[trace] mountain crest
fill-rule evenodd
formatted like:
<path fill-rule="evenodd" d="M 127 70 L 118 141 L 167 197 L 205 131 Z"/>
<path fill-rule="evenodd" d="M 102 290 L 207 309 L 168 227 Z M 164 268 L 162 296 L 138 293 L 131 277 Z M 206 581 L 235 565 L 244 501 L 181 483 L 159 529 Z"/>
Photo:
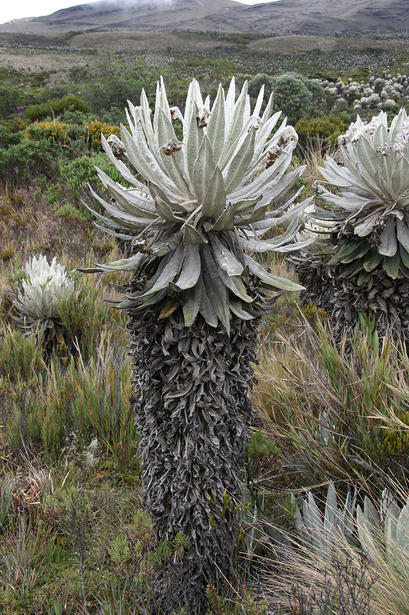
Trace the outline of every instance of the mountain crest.
<path fill-rule="evenodd" d="M 103 0 L 59 10 L 50 15 L 33 19 L 16 20 L 0 26 L 0 31 L 38 33 L 53 33 L 71 30 L 98 29 L 121 29 L 131 31 L 174 30 L 248 32 L 268 34 L 312 34 L 401 32 L 409 28 L 409 0 L 280 0 L 249 6 L 233 0 Z"/>

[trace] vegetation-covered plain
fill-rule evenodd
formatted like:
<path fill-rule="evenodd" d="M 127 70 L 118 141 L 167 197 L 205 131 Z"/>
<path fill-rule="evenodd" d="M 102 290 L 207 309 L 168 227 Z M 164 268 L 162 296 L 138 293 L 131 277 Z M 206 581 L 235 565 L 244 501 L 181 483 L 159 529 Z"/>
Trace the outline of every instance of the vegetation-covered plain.
<path fill-rule="evenodd" d="M 103 151 L 100 135 L 120 137 L 127 99 L 138 105 L 143 87 L 153 106 L 158 79 L 163 75 L 170 104 L 184 109 L 186 89 L 193 77 L 199 81 L 203 94 L 215 101 L 219 82 L 227 86 L 234 73 L 240 88 L 247 79 L 253 107 L 261 86 L 275 95 L 275 110 L 282 110 L 300 137 L 288 170 L 296 180 L 285 200 L 303 188 L 302 198 L 316 196 L 326 152 L 340 165 L 339 140 L 359 112 L 365 123 L 384 111 L 390 121 L 402 107 L 408 109 L 409 58 L 403 44 L 362 38 L 352 44 L 341 37 L 330 44 L 298 48 L 290 36 L 287 48 L 268 47 L 268 39 L 258 36 L 175 33 L 163 49 L 145 35 L 132 47 L 108 55 L 100 33 L 72 34 L 52 39 L 19 36 L 19 48 L 12 48 L 6 34 L 0 37 L 10 63 L 0 69 L 0 577 L 0 611 L 6 615 L 116 614 L 151 614 L 155 583 L 165 569 L 182 570 L 190 538 L 178 532 L 171 541 L 155 539 L 155 527 L 144 508 L 141 494 L 142 470 L 138 456 L 138 390 L 132 384 L 131 340 L 126 313 L 111 306 L 130 291 L 130 273 L 114 271 L 91 277 L 77 270 L 130 257 L 129 243 L 96 227 L 87 205 L 96 208 L 89 186 L 109 202 L 109 186 L 101 184 L 95 166 L 126 188 L 130 187 Z M 282 292 L 261 320 L 255 367 L 254 414 L 243 467 L 244 487 L 242 500 L 235 511 L 240 529 L 234 538 L 239 553 L 229 585 L 206 588 L 209 612 L 221 615 L 251 614 L 400 615 L 407 613 L 409 521 L 407 484 L 409 463 L 408 366 L 407 348 L 388 323 L 380 329 L 366 313 L 344 332 L 334 325 L 334 316 L 305 282 L 306 294 Z M 260 262 L 279 278 L 320 280 L 328 258 L 317 262 L 317 254 L 339 247 L 339 234 L 329 246 L 323 238 L 287 259 L 286 254 L 260 255 Z M 41 62 L 30 67 L 20 59 L 41 55 Z M 343 189 L 334 183 L 329 187 L 335 199 Z M 181 124 L 175 122 L 176 138 L 183 140 Z M 299 242 L 311 237 L 311 231 L 300 231 Z M 81 52 L 75 51 L 75 38 L 83 40 Z M 365 261 L 357 249 L 352 262 Z M 37 283 L 44 290 L 40 298 L 34 291 Z M 191 615 L 181 607 L 174 615 Z M 223 525 L 223 518 L 213 518 L 211 523 Z M 317 230 L 317 219 L 308 225 Z"/>

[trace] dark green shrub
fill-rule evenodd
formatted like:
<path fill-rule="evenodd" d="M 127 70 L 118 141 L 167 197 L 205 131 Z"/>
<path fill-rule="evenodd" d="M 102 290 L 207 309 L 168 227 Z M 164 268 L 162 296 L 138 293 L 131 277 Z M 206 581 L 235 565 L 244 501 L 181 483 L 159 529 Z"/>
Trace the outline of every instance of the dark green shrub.
<path fill-rule="evenodd" d="M 88 219 L 85 213 L 84 213 L 70 203 L 65 203 L 57 208 L 53 215 L 56 217 L 64 217 L 73 220 L 78 220 L 85 221 Z"/>
<path fill-rule="evenodd" d="M 144 60 L 140 60 L 127 67 L 123 62 L 117 61 L 102 66 L 99 74 L 94 80 L 87 83 L 86 96 L 93 110 L 100 114 L 105 111 L 110 110 L 114 107 L 122 111 L 127 105 L 127 100 L 132 100 L 135 104 L 139 104 L 140 95 L 143 87 L 149 97 L 154 96 L 156 89 L 156 83 L 159 79 L 161 74 L 167 82 L 173 79 L 175 86 L 180 88 L 180 79 L 166 75 L 167 69 L 162 65 L 147 64 Z M 177 105 L 179 101 L 171 88 L 168 95 L 172 95 L 172 100 Z"/>
<path fill-rule="evenodd" d="M 94 114 L 86 113 L 79 111 L 66 111 L 60 116 L 59 120 L 68 124 L 78 126 L 82 126 L 84 122 L 93 120 L 96 116 Z"/>
<path fill-rule="evenodd" d="M 301 78 L 304 84 L 311 93 L 313 97 L 314 109 L 314 114 L 317 114 L 326 109 L 327 105 L 325 91 L 321 84 L 311 79 L 302 76 Z"/>
<path fill-rule="evenodd" d="M 6 85 L 0 85 L 0 119 L 5 119 L 9 117 L 12 113 L 14 108 L 20 106 L 24 106 L 27 102 L 27 94 L 23 89 L 8 84 Z"/>
<path fill-rule="evenodd" d="M 288 122 L 293 125 L 302 117 L 312 115 L 314 108 L 314 98 L 312 93 L 308 88 L 303 80 L 297 76 L 286 74 L 275 79 L 274 84 L 274 94 L 275 108 L 282 111 L 284 115 L 288 118 Z"/>
<path fill-rule="evenodd" d="M 24 117 L 31 122 L 49 117 L 59 116 L 67 111 L 79 111 L 86 114 L 90 110 L 88 104 L 79 97 L 70 95 L 66 95 L 58 99 L 52 99 L 44 103 L 30 106 L 25 110 Z"/>
<path fill-rule="evenodd" d="M 330 116 L 325 116 L 310 119 L 302 118 L 296 123 L 295 128 L 299 136 L 301 144 L 306 144 L 311 141 L 315 141 L 322 140 L 331 144 L 335 144 L 338 137 L 346 132 L 347 126 L 341 118 L 332 115 Z"/>
<path fill-rule="evenodd" d="M 265 95 L 267 99 L 272 92 L 274 88 L 274 82 L 275 84 L 274 78 L 267 75 L 268 74 L 261 73 L 249 81 L 249 94 L 254 98 L 256 98 L 263 84 L 265 87 Z"/>
<path fill-rule="evenodd" d="M 295 124 L 301 117 L 315 115 L 325 109 L 325 94 L 322 86 L 318 83 L 298 73 L 285 73 L 277 77 L 272 77 L 265 74 L 258 74 L 249 83 L 249 92 L 251 96 L 255 97 L 264 83 L 266 98 L 273 92 L 274 94 L 274 103 L 276 110 L 283 110 L 283 115 L 287 116 L 289 124 Z"/>
<path fill-rule="evenodd" d="M 67 127 L 67 136 L 70 140 L 75 141 L 79 141 L 84 142 L 85 136 L 85 134 L 84 127 L 76 124 L 68 124 Z"/>
<path fill-rule="evenodd" d="M 88 68 L 84 66 L 76 65 L 77 66 L 72 66 L 69 70 L 69 76 L 70 82 L 75 83 L 79 83 L 86 80 L 88 78 L 88 74 L 89 72 Z"/>
<path fill-rule="evenodd" d="M 46 139 L 38 141 L 24 140 L 20 143 L 11 146 L 7 149 L 0 149 L 0 166 L 1 170 L 0 183 L 3 187 L 16 188 L 39 177 L 47 178 L 54 177 L 57 168 L 56 153 L 56 146 Z"/>
<path fill-rule="evenodd" d="M 0 124 L 0 149 L 6 149 L 11 146 L 16 145 L 21 141 L 22 131 L 16 132 L 10 132 L 6 126 Z"/>
<path fill-rule="evenodd" d="M 116 170 L 112 166 L 104 153 L 98 153 L 90 155 L 84 155 L 68 163 L 59 159 L 59 182 L 57 186 L 52 188 L 55 193 L 55 200 L 68 198 L 74 203 L 79 205 L 82 214 L 87 213 L 85 209 L 79 204 L 83 199 L 88 201 L 90 197 L 88 185 L 91 183 L 96 190 L 101 190 L 102 186 L 95 169 L 95 165 L 111 176 L 116 181 L 120 181 L 122 178 Z"/>

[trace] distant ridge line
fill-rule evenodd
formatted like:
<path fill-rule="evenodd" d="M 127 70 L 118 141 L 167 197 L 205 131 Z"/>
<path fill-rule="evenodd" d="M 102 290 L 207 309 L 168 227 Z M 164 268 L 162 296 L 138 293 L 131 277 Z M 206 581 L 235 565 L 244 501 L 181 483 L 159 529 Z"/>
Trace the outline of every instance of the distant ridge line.
<path fill-rule="evenodd" d="M 153 0 L 126 7 L 121 3 L 108 0 L 104 2 L 87 3 L 59 10 L 53 14 L 37 18 L 16 20 L 0 26 L 0 31 L 43 34 L 95 28 L 133 30 L 137 31 L 178 30 L 232 32 L 268 34 L 370 34 L 397 33 L 407 31 L 409 27 L 409 0 L 283 0 L 257 5 L 245 5 L 232 0 L 175 0 L 159 8 L 157 0 Z"/>

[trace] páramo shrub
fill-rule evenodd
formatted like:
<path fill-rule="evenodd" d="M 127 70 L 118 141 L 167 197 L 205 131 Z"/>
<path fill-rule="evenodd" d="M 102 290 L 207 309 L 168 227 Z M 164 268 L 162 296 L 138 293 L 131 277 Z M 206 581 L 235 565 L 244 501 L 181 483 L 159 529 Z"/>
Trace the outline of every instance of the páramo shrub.
<path fill-rule="evenodd" d="M 50 121 L 40 122 L 36 121 L 28 126 L 24 134 L 29 140 L 38 140 L 45 139 L 51 142 L 56 142 L 65 143 L 68 137 L 67 130 L 67 124 L 57 121 Z"/>
<path fill-rule="evenodd" d="M 31 141 L 26 139 L 20 143 L 11 146 L 6 149 L 0 149 L 0 166 L 1 170 L 0 179 L 0 187 L 11 189 L 16 189 L 28 183 L 32 183 L 35 179 L 40 177 L 44 179 L 54 177 L 57 168 L 55 147 L 46 138 L 39 141 Z"/>
<path fill-rule="evenodd" d="M 13 114 L 13 109 L 16 109 L 18 107 L 24 107 L 27 103 L 27 95 L 26 91 L 18 87 L 12 86 L 9 84 L 4 85 L 0 85 L 0 119 L 6 119 Z"/>
<path fill-rule="evenodd" d="M 305 145 L 311 142 L 323 141 L 329 144 L 336 144 L 338 137 L 346 132 L 347 126 L 340 117 L 332 115 L 330 116 L 325 116 L 310 119 L 304 118 L 299 119 L 295 126 L 296 131 L 298 134 L 301 145 Z"/>
<path fill-rule="evenodd" d="M 29 106 L 24 113 L 24 118 L 32 122 L 38 120 L 42 120 L 48 117 L 54 117 L 62 115 L 65 111 L 79 111 L 86 114 L 90 109 L 87 103 L 79 97 L 71 95 L 67 95 L 57 99 L 51 99 L 45 103 Z"/>
<path fill-rule="evenodd" d="M 248 90 L 251 97 L 256 98 L 263 84 L 265 88 L 265 96 L 268 98 L 273 91 L 275 82 L 274 78 L 264 73 L 259 73 L 254 78 L 249 80 L 249 85 Z M 246 77 L 244 74 L 242 78 Z"/>
<path fill-rule="evenodd" d="M 115 134 L 118 138 L 120 135 L 120 130 L 119 126 L 109 124 L 96 119 L 90 122 L 84 122 L 83 126 L 84 130 L 84 136 L 85 142 L 88 147 L 95 149 L 101 149 L 101 134 L 103 134 L 105 138 L 108 138 L 111 134 Z"/>
<path fill-rule="evenodd" d="M 266 74 L 258 74 L 249 83 L 249 93 L 253 98 L 263 84 L 265 87 L 265 92 L 267 96 L 274 92 L 274 99 L 275 109 L 283 111 L 283 115 L 287 116 L 289 124 L 294 124 L 303 116 L 309 117 L 323 111 L 326 104 L 324 88 L 317 82 L 297 73 L 294 72 L 290 73 L 285 73 L 277 77 L 272 77 Z"/>
<path fill-rule="evenodd" d="M 11 146 L 16 145 L 20 142 L 22 133 L 21 131 L 15 132 L 10 132 L 6 126 L 0 123 L 0 149 L 6 149 Z"/>
<path fill-rule="evenodd" d="M 61 217 L 73 220 L 88 221 L 88 216 L 84 212 L 80 210 L 76 207 L 69 203 L 65 203 L 59 206 L 54 213 L 54 217 Z"/>
<path fill-rule="evenodd" d="M 81 200 L 88 198 L 89 190 L 89 184 L 94 185 L 99 181 L 95 167 L 99 168 L 110 175 L 116 181 L 120 181 L 122 178 L 117 170 L 112 167 L 104 154 L 94 153 L 90 155 L 84 155 L 68 163 L 61 159 L 58 161 L 59 177 L 57 184 L 49 187 L 47 192 L 54 202 L 58 200 L 69 199 L 73 203 L 78 206 L 82 214 L 88 213 L 81 204 Z"/>
<path fill-rule="evenodd" d="M 99 115 L 115 107 L 121 110 L 126 106 L 127 100 L 139 100 L 142 88 L 145 88 L 148 98 L 155 95 L 156 84 L 162 73 L 165 78 L 168 69 L 162 65 L 147 62 L 141 58 L 130 65 L 126 65 L 124 61 L 116 60 L 102 64 L 95 78 L 88 82 L 85 95 L 93 110 Z M 179 102 L 173 98 L 175 105 Z M 177 79 L 179 85 L 181 80 Z"/>
<path fill-rule="evenodd" d="M 312 93 L 308 88 L 303 79 L 293 74 L 285 74 L 275 79 L 274 85 L 274 94 L 275 108 L 282 111 L 284 115 L 288 118 L 288 122 L 293 125 L 302 117 L 312 115 L 314 111 L 314 97 Z"/>

